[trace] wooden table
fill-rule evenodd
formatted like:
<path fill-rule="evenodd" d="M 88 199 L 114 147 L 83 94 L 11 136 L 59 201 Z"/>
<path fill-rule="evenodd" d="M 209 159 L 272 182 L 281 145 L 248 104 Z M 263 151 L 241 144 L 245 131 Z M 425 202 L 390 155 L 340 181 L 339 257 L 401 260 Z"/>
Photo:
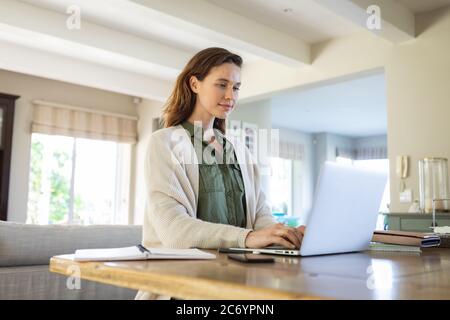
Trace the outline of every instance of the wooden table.
<path fill-rule="evenodd" d="M 50 262 L 50 271 L 70 276 L 75 268 L 79 268 L 81 278 L 132 289 L 148 291 L 181 299 L 311 299 L 321 298 L 342 299 L 450 299 L 450 249 L 441 248 L 423 249 L 421 254 L 398 252 L 366 252 L 310 257 L 289 257 L 275 256 L 276 263 L 245 264 L 228 259 L 226 254 L 219 254 L 215 251 L 209 251 L 218 255 L 216 260 L 162 260 L 106 262 L 75 262 L 63 257 L 53 257 Z"/>

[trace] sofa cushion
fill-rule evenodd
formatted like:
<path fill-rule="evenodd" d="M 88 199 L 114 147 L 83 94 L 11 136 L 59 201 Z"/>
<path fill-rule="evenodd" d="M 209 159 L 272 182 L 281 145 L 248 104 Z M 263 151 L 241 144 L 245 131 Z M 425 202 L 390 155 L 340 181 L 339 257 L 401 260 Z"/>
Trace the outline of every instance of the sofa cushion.
<path fill-rule="evenodd" d="M 142 237 L 142 226 L 128 225 L 94 225 L 90 226 L 68 225 L 35 225 L 0 221 L 0 266 L 43 265 L 48 264 L 51 257 L 55 255 L 66 254 L 72 254 L 78 249 L 101 248 L 123 247 L 135 245 L 141 243 Z"/>

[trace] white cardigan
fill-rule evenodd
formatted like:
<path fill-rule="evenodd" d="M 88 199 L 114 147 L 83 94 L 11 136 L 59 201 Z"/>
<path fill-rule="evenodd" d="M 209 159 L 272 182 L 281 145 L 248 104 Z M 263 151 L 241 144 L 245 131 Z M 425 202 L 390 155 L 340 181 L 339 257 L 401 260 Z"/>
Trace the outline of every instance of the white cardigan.
<path fill-rule="evenodd" d="M 259 171 L 247 148 L 240 144 L 233 145 L 241 170 L 245 189 L 246 203 L 246 216 L 247 224 L 245 228 L 228 225 L 206 222 L 196 218 L 199 184 L 199 174 L 197 157 L 189 135 L 183 127 L 179 125 L 159 130 L 152 134 L 147 151 L 144 171 L 147 190 L 147 200 L 143 231 L 143 245 L 149 247 L 162 245 L 166 247 L 183 248 L 192 248 L 245 247 L 245 240 L 248 233 L 253 230 L 257 230 L 276 223 L 269 207 L 265 202 L 265 197 L 261 189 Z"/>

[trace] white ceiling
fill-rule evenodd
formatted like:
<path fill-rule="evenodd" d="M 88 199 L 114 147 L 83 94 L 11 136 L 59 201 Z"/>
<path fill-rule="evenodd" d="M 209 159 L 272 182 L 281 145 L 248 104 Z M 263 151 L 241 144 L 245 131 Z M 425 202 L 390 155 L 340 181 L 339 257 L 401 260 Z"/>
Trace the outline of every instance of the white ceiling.
<path fill-rule="evenodd" d="M 379 73 L 325 85 L 292 93 L 278 95 L 272 98 L 272 123 L 275 128 L 282 127 L 305 132 L 314 133 L 326 132 L 353 137 L 364 137 L 378 135 L 383 135 L 387 133 L 386 96 L 384 74 Z"/>
<path fill-rule="evenodd" d="M 327 9 L 311 0 L 228 0 L 208 0 L 209 2 L 271 27 L 282 32 L 289 34 L 310 43 L 314 43 L 324 41 L 336 37 L 347 35 L 358 32 L 358 27 L 334 14 Z"/>
<path fill-rule="evenodd" d="M 342 18 L 317 2 L 313 0 L 206 0 L 209 2 L 271 27 L 282 32 L 289 34 L 310 43 L 315 43 L 358 32 L 358 26 Z M 419 13 L 429 11 L 449 5 L 450 5 L 450 0 L 387 0 L 390 1 L 396 1 L 414 13 Z M 337 2 L 340 0 L 332 0 Z"/>

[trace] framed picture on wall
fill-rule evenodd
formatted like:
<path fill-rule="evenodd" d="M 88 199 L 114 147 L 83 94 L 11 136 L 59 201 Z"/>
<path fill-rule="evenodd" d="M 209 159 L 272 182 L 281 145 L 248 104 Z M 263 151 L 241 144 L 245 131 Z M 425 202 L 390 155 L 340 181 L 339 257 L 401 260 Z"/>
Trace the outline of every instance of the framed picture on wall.
<path fill-rule="evenodd" d="M 231 120 L 227 123 L 229 123 L 229 127 L 228 128 L 230 131 L 230 133 L 235 133 L 235 134 L 239 132 L 241 128 L 241 121 L 239 120 Z"/>
<path fill-rule="evenodd" d="M 228 121 L 227 122 L 227 128 L 226 135 L 227 139 L 231 141 L 233 145 L 237 145 L 236 144 L 241 138 L 242 137 L 241 132 L 241 126 L 242 124 L 240 120 L 230 120 Z"/>
<path fill-rule="evenodd" d="M 256 124 L 251 123 L 243 122 L 242 126 L 244 141 L 245 144 L 255 159 L 256 159 L 257 155 L 257 138 L 258 128 Z"/>

